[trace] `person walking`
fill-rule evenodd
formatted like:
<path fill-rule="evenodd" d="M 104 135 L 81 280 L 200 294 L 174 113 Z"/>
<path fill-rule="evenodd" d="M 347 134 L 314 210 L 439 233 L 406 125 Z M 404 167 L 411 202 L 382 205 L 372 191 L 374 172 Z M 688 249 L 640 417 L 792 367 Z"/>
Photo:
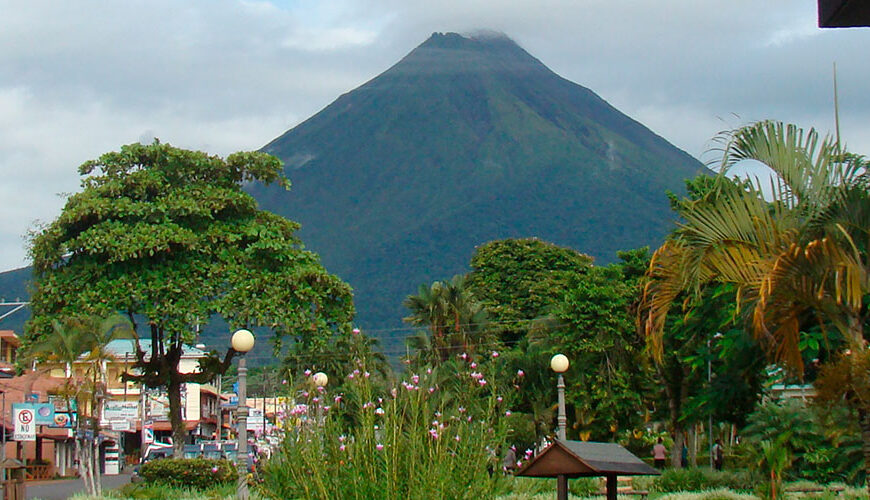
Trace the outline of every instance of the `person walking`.
<path fill-rule="evenodd" d="M 717 439 L 714 445 L 712 450 L 713 458 L 713 465 L 715 470 L 720 471 L 722 470 L 724 456 L 724 452 L 723 448 L 719 439 Z"/>
<path fill-rule="evenodd" d="M 664 468 L 667 451 L 663 443 L 663 439 L 659 437 L 656 445 L 654 445 L 653 449 L 654 467 L 660 469 Z"/>

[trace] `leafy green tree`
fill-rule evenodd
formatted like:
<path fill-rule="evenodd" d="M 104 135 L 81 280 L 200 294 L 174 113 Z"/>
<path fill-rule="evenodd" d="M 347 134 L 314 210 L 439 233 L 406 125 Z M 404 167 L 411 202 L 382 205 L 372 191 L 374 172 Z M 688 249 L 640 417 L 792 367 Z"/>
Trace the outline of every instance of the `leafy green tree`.
<path fill-rule="evenodd" d="M 870 196 L 868 192 L 867 163 L 860 157 L 846 153 L 832 138 L 820 139 L 814 129 L 806 132 L 796 126 L 773 122 L 762 122 L 739 129 L 723 137 L 721 172 L 712 195 L 684 205 L 679 212 L 685 223 L 653 256 L 642 321 L 655 354 L 662 355 L 661 338 L 668 312 L 681 292 L 695 293 L 709 282 L 731 283 L 737 288 L 737 301 L 756 338 L 766 349 L 772 359 L 801 374 L 804 370 L 801 338 L 811 322 L 836 332 L 846 349 L 857 355 L 844 359 L 859 362 L 866 350 L 865 330 L 870 279 L 867 250 L 870 245 Z M 777 176 L 767 200 L 758 185 L 734 183 L 725 177 L 730 167 L 744 160 L 757 160 L 770 167 Z M 870 437 L 870 408 L 864 400 L 855 408 Z M 870 444 L 866 445 L 865 461 L 870 468 Z M 840 386 L 839 394 L 850 389 Z"/>
<path fill-rule="evenodd" d="M 492 328 L 497 330 L 502 341 L 511 344 L 527 336 L 535 320 L 548 314 L 554 303 L 559 302 L 566 289 L 570 276 L 587 271 L 592 264 L 592 258 L 577 251 L 533 238 L 494 240 L 478 247 L 471 260 L 471 269 L 468 279 L 476 297 L 481 301 L 492 323 Z"/>
<path fill-rule="evenodd" d="M 638 335 L 634 318 L 644 266 L 640 264 L 648 258 L 648 248 L 618 253 L 622 262 L 603 267 L 593 267 L 585 274 L 575 275 L 563 300 L 556 307 L 553 314 L 558 326 L 544 335 L 545 341 L 558 345 L 576 368 L 571 376 L 569 393 L 577 415 L 578 434 L 585 439 L 614 439 L 619 430 L 636 426 L 647 417 L 653 392 L 649 383 L 652 377 L 651 368 L 645 357 L 642 338 Z"/>
<path fill-rule="evenodd" d="M 36 277 L 32 300 L 33 315 L 26 329 L 26 342 L 34 342 L 51 332 L 51 320 L 77 313 L 105 316 L 118 311 L 128 317 L 136 330 L 151 338 L 151 353 L 138 349 L 135 373 L 126 376 L 150 387 L 165 387 L 168 393 L 176 456 L 180 454 L 186 437 L 181 418 L 180 389 L 185 382 L 206 382 L 227 368 L 233 354 L 231 350 L 222 360 L 215 354 L 200 362 L 200 373 L 183 374 L 177 371 L 184 343 L 194 340 L 195 327 L 217 314 L 233 328 L 262 326 L 274 331 L 277 348 L 287 341 L 291 352 L 319 351 L 326 348 L 333 334 L 349 331 L 353 310 L 351 290 L 345 283 L 325 271 L 316 255 L 304 250 L 295 233 L 299 224 L 258 209 L 255 200 L 241 189 L 244 183 L 257 181 L 288 186 L 276 157 L 254 152 L 235 153 L 224 159 L 201 152 L 183 150 L 156 141 L 151 145 L 131 144 L 81 165 L 82 191 L 69 197 L 60 217 L 32 237 L 30 252 Z"/>

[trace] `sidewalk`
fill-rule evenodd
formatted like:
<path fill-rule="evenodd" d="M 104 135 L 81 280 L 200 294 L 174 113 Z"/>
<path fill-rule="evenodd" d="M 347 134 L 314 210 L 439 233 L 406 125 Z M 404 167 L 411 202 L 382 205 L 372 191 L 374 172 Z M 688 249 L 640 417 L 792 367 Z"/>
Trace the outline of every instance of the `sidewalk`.
<path fill-rule="evenodd" d="M 64 479 L 37 481 L 30 481 L 26 483 L 26 499 L 54 500 L 67 500 L 70 496 L 84 491 L 84 485 L 81 479 L 75 478 L 73 479 Z M 130 482 L 131 473 L 122 473 L 124 474 L 109 476 L 101 476 L 101 482 L 104 490 L 114 489 Z"/>

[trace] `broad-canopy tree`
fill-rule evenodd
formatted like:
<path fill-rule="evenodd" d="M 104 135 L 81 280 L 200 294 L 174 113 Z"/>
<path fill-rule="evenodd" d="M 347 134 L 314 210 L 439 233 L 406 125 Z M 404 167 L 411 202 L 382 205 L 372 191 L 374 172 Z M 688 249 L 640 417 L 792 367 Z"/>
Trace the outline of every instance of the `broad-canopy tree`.
<path fill-rule="evenodd" d="M 298 224 L 257 208 L 256 201 L 242 189 L 244 183 L 257 181 L 290 187 L 277 158 L 258 152 L 238 152 L 222 158 L 197 151 L 184 150 L 156 141 L 151 145 L 131 144 L 81 165 L 82 191 L 69 197 L 60 217 L 32 236 L 30 252 L 35 276 L 35 288 L 32 298 L 32 318 L 26 328 L 26 342 L 33 342 L 50 333 L 53 320 L 82 315 L 108 316 L 116 311 L 127 316 L 140 336 L 151 337 L 151 353 L 138 351 L 134 372 L 126 376 L 149 387 L 165 387 L 168 391 L 176 456 L 181 452 L 186 437 L 181 418 L 180 389 L 185 382 L 207 382 L 228 366 L 233 354 L 231 350 L 221 361 L 216 353 L 201 362 L 201 373 L 183 374 L 177 371 L 183 344 L 193 340 L 196 325 L 207 323 L 212 316 L 221 316 L 232 328 L 261 326 L 273 330 L 278 345 L 287 340 L 295 350 L 318 350 L 327 345 L 332 334 L 349 332 L 353 311 L 351 288 L 323 268 L 315 254 L 305 250 L 295 234 Z"/>
<path fill-rule="evenodd" d="M 645 291 L 641 320 L 654 354 L 662 356 L 662 331 L 675 298 L 685 292 L 696 294 L 706 283 L 732 283 L 737 291 L 737 303 L 757 339 L 773 359 L 800 374 L 804 370 L 801 340 L 807 325 L 816 323 L 853 355 L 844 362 L 860 365 L 866 356 L 865 327 L 867 322 L 870 269 L 867 250 L 870 245 L 870 196 L 868 192 L 867 162 L 861 157 L 848 153 L 832 138 L 821 139 L 815 130 L 804 131 L 793 125 L 767 121 L 742 128 L 723 136 L 722 160 L 715 188 L 705 198 L 685 203 L 678 212 L 683 220 L 675 234 L 654 253 L 649 272 L 651 279 Z M 766 199 L 759 184 L 736 183 L 726 177 L 730 168 L 743 160 L 757 160 L 771 169 L 776 175 Z M 862 397 L 856 408 L 866 433 L 865 460 L 870 467 L 870 404 Z M 849 392 L 850 388 L 839 386 L 841 391 Z"/>

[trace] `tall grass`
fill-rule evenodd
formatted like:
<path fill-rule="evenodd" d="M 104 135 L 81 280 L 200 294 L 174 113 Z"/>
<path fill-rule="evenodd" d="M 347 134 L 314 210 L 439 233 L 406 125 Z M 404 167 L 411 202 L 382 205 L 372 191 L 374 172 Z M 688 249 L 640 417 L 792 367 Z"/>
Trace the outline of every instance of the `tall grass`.
<path fill-rule="evenodd" d="M 412 375 L 382 392 L 376 391 L 362 363 L 348 378 L 343 395 L 332 395 L 312 390 L 307 404 L 298 406 L 294 412 L 299 420 L 287 433 L 282 445 L 263 468 L 262 493 L 276 499 L 334 499 L 408 498 L 431 499 L 492 498 L 502 478 L 500 454 L 508 432 L 507 421 L 509 392 L 495 386 L 485 374 L 486 368 L 464 359 L 439 368 Z"/>

